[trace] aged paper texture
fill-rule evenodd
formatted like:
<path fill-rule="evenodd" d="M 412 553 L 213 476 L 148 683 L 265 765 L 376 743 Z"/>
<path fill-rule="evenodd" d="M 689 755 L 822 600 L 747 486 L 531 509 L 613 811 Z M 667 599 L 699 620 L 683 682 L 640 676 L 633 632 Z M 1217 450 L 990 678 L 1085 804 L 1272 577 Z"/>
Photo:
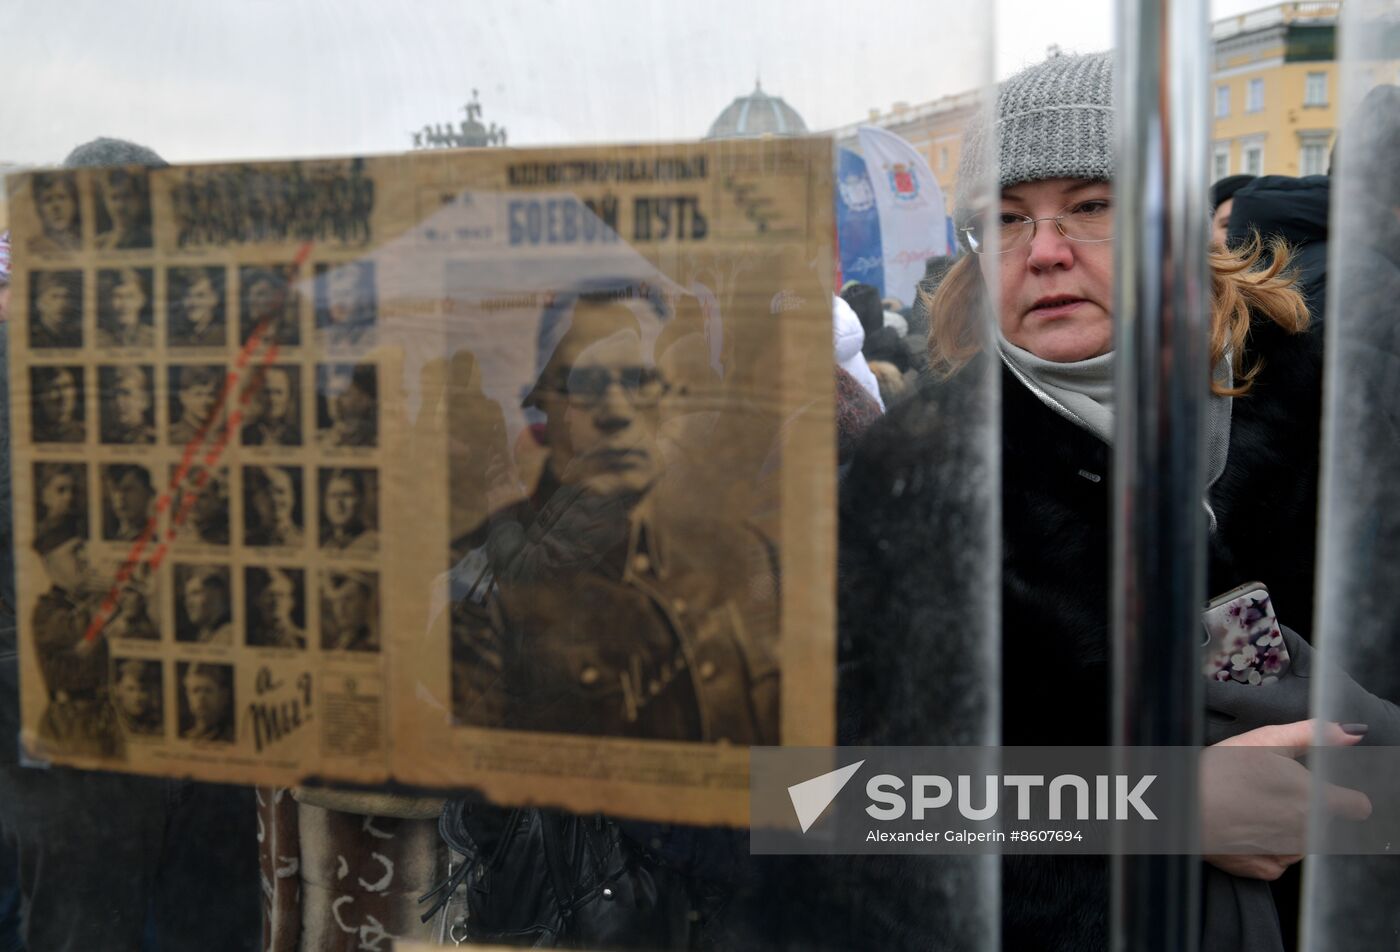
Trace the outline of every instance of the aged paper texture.
<path fill-rule="evenodd" d="M 749 745 L 824 745 L 834 741 L 834 455 L 832 425 L 830 142 L 820 138 L 656 146 L 445 152 L 363 159 L 37 173 L 10 179 L 16 253 L 11 383 L 25 746 L 34 757 L 81 766 L 280 785 L 306 778 L 476 791 L 494 801 L 671 820 L 741 824 L 746 817 Z M 81 206 L 78 233 L 61 243 L 44 233 L 33 199 L 42 175 L 66 177 Z"/>

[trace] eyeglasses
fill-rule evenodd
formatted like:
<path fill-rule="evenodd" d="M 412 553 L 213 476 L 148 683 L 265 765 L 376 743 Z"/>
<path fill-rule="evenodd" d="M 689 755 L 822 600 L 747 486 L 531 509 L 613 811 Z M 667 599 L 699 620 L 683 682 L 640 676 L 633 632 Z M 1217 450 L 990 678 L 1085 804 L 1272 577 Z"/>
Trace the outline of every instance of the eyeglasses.
<path fill-rule="evenodd" d="M 962 228 L 971 250 L 977 254 L 988 254 L 994 229 L 999 239 L 998 255 L 1031 244 L 1039 221 L 1053 221 L 1061 235 L 1070 240 L 1081 242 L 1101 242 L 1113 239 L 1113 211 L 1111 198 L 1093 198 L 1070 204 L 1053 217 L 1033 218 L 1007 211 L 989 212 L 974 219 Z"/>
<path fill-rule="evenodd" d="M 612 385 L 617 384 L 634 407 L 645 408 L 656 405 L 670 389 L 656 367 L 623 367 L 615 371 L 604 367 L 577 367 L 570 369 L 562 387 L 555 388 L 555 392 L 568 397 L 574 404 L 585 407 L 594 407 L 601 403 Z"/>

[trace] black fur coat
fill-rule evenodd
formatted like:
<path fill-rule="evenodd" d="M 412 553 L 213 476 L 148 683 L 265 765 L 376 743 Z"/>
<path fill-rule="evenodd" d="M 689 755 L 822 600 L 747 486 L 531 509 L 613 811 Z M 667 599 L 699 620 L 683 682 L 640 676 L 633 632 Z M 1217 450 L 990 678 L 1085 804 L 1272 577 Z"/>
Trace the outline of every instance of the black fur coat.
<path fill-rule="evenodd" d="M 983 435 L 974 426 L 980 397 L 962 382 L 979 378 L 974 366 L 945 382 L 929 382 L 870 431 L 843 482 L 841 508 L 841 743 L 927 745 L 977 743 L 969 724 L 989 697 L 959 620 L 980 573 L 975 544 L 980 512 L 976 488 L 992 476 L 966 459 Z M 1096 745 L 1109 743 L 1110 448 L 1098 438 L 1053 412 L 1002 367 L 1001 742 L 1008 745 Z M 1244 363 L 1263 362 L 1251 394 L 1234 401 L 1227 468 L 1209 495 L 1219 526 L 1210 539 L 1209 594 L 1257 579 L 1269 586 L 1281 621 L 1307 636 L 1311 627 L 1322 364 L 1321 327 L 1290 336 L 1271 323 L 1256 322 Z M 1106 947 L 1107 865 L 1104 859 L 1026 856 L 1003 860 L 1003 948 L 1083 951 Z M 877 941 L 881 948 L 960 948 L 960 939 L 938 940 L 938 922 L 957 921 L 956 911 L 914 902 L 905 894 L 906 909 L 918 908 Z M 908 860 L 905 880 L 912 891 L 937 882 L 937 864 Z"/>

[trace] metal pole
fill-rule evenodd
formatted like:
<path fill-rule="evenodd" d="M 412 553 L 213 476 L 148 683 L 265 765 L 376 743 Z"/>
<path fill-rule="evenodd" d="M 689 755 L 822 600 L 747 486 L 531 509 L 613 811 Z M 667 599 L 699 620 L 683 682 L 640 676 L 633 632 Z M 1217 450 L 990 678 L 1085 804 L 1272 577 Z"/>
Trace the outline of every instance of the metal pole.
<path fill-rule="evenodd" d="M 1205 480 L 1204 408 L 1209 394 L 1207 244 L 1208 87 L 1211 63 L 1207 0 L 1119 0 L 1115 286 L 1116 416 L 1114 475 L 1114 567 L 1112 617 L 1115 744 L 1126 747 L 1199 745 L 1202 735 L 1202 679 L 1198 661 L 1204 588 L 1206 516 L 1202 503 Z M 1134 952 L 1191 952 L 1198 948 L 1200 860 L 1194 856 L 1116 856 L 1112 860 L 1112 948 Z M 1158 776 L 1159 795 L 1196 803 L 1198 778 L 1191 776 Z M 1129 748 L 1119 763 L 1124 773 L 1156 773 Z"/>

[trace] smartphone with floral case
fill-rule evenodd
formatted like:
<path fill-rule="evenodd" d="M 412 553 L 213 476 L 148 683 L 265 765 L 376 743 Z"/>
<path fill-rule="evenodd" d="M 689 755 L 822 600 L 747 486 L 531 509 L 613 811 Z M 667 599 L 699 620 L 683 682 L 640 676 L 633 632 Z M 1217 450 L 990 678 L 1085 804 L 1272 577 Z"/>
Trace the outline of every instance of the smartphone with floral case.
<path fill-rule="evenodd" d="M 1290 660 L 1266 585 L 1251 581 L 1211 600 L 1202 616 L 1206 631 L 1204 674 L 1215 681 L 1231 681 L 1252 685 L 1263 685 L 1276 681 L 1288 668 Z"/>

